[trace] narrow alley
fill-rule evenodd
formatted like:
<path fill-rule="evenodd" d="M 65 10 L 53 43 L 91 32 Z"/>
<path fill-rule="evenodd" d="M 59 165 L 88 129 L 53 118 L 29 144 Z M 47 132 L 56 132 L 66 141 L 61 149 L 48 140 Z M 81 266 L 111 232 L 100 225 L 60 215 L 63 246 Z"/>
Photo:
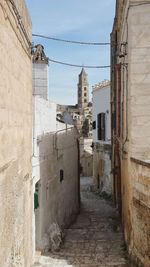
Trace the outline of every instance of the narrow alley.
<path fill-rule="evenodd" d="M 116 212 L 116 211 L 109 201 L 104 200 L 97 194 L 92 192 L 92 178 L 83 177 L 81 180 L 81 209 L 76 221 L 70 228 L 65 230 L 64 241 L 62 245 L 60 250 L 56 252 L 50 252 L 43 256 L 37 255 L 36 260 L 34 267 L 55 267 L 59 266 L 64 267 L 70 266 L 75 267 L 104 267 L 110 266 L 127 267 L 131 266 L 127 259 L 126 248 L 123 240 L 123 236 Z"/>

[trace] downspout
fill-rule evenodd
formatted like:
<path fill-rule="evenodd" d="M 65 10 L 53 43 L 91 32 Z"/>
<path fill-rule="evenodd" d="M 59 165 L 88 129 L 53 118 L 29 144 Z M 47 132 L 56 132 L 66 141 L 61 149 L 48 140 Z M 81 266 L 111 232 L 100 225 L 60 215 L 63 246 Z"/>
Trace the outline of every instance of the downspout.
<path fill-rule="evenodd" d="M 121 129 L 120 125 L 121 127 L 120 121 L 121 123 L 121 111 L 120 113 L 121 109 L 121 64 L 116 64 L 115 68 L 116 66 L 117 78 L 117 93 L 118 91 L 117 98 L 117 133 L 116 133 L 118 138 L 119 138 L 121 133 Z"/>
<path fill-rule="evenodd" d="M 80 208 L 81 197 L 80 194 L 80 143 L 78 138 L 77 140 L 77 146 L 78 160 L 78 198 L 79 210 Z"/>
<path fill-rule="evenodd" d="M 115 65 L 116 61 L 117 43 L 117 31 L 115 31 L 115 33 L 112 32 L 111 37 L 111 145 L 112 143 L 111 154 L 112 152 L 111 159 L 112 163 L 111 164 L 111 171 L 113 179 L 113 200 L 116 207 L 116 205 L 116 183 L 116 172 L 115 167 L 116 163 L 115 154 L 115 144 L 116 126 L 116 87 L 116 72 Z"/>
<path fill-rule="evenodd" d="M 122 211 L 122 206 L 121 189 L 121 166 L 120 149 L 120 144 L 119 139 L 120 141 L 121 127 L 121 93 L 121 64 L 118 64 L 114 67 L 116 67 L 117 77 L 117 129 L 116 134 L 117 140 L 116 147 L 117 165 L 118 165 L 117 174 L 117 187 L 118 195 L 117 193 L 118 201 L 118 207 L 120 215 L 121 215 Z"/>

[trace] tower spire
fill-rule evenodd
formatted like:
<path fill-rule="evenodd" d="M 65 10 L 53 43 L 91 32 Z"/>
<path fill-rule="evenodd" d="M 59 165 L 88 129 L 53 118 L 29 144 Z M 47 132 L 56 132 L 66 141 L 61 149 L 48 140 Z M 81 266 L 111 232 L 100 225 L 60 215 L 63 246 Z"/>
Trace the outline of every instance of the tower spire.
<path fill-rule="evenodd" d="M 87 107 L 89 102 L 89 88 L 88 79 L 88 75 L 85 71 L 84 67 L 82 67 L 82 69 L 79 75 L 78 92 L 78 108 L 83 109 Z"/>

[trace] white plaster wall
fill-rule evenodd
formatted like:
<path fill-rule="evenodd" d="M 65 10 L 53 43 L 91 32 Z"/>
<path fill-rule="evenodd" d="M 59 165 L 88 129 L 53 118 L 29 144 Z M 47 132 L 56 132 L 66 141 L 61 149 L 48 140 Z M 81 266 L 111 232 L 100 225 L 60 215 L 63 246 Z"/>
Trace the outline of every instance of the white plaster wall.
<path fill-rule="evenodd" d="M 43 98 L 39 96 L 34 96 L 33 99 L 33 110 L 34 114 L 33 123 L 33 150 L 32 165 L 33 169 L 32 170 L 32 174 L 34 182 L 33 181 L 34 185 L 39 179 L 40 181 L 40 167 L 39 148 L 39 144 L 41 141 L 43 136 L 48 133 L 54 133 L 60 130 L 66 129 L 67 126 L 63 123 L 56 121 L 56 103 L 48 101 Z"/>
<path fill-rule="evenodd" d="M 41 142 L 42 136 L 46 134 L 46 133 L 55 132 L 56 132 L 57 127 L 56 126 L 56 104 L 52 102 L 50 102 L 39 96 L 34 96 L 33 99 L 34 120 L 33 123 L 33 157 L 32 161 L 33 167 L 33 173 L 34 185 L 40 178 L 40 168 L 39 164 L 40 160 L 39 155 L 39 145 L 37 145 Z"/>
<path fill-rule="evenodd" d="M 45 99 L 48 99 L 48 89 L 49 85 L 48 80 L 48 64 L 44 63 L 42 63 L 36 62 L 38 63 L 33 63 L 33 94 L 35 95 L 39 95 Z"/>
<path fill-rule="evenodd" d="M 79 194 L 78 159 L 78 155 L 77 140 L 78 136 L 75 128 L 66 130 L 60 131 L 56 133 L 49 133 L 42 136 L 42 139 L 39 145 L 39 155 L 42 157 L 40 163 L 40 174 L 39 201 L 40 205 L 39 210 L 39 225 L 37 225 L 39 236 L 37 243 L 37 249 L 43 250 L 44 248 L 43 239 L 49 228 L 51 224 L 57 222 L 61 229 L 68 225 L 72 221 L 74 220 L 79 208 Z M 64 172 L 64 178 L 62 182 L 60 182 L 60 172 L 61 168 Z"/>
<path fill-rule="evenodd" d="M 97 115 L 100 113 L 106 113 L 106 140 L 107 141 L 109 142 L 111 137 L 110 127 L 110 87 L 105 87 L 103 88 L 97 89 L 93 91 L 93 100 L 92 117 L 93 121 L 96 121 L 96 129 L 93 130 L 93 142 L 100 142 L 102 141 L 98 140 L 97 133 Z M 106 112 L 108 109 L 109 113 L 107 113 Z"/>
<path fill-rule="evenodd" d="M 39 96 L 33 96 L 33 143 L 32 148 L 33 152 L 32 161 L 32 192 L 34 197 L 35 188 L 35 184 L 43 177 L 41 177 L 40 162 L 44 160 L 43 159 L 46 154 L 46 150 L 41 156 L 39 150 L 39 145 L 42 140 L 42 138 L 45 134 L 56 131 L 56 104 L 52 102 L 50 102 L 43 98 Z M 36 226 L 36 222 L 37 220 L 40 225 L 40 221 L 39 212 L 33 209 L 32 214 L 32 236 L 33 256 L 34 256 L 36 248 L 36 243 L 35 245 L 36 238 L 38 241 L 38 236 L 39 234 L 35 226 Z"/>
<path fill-rule="evenodd" d="M 48 101 L 39 96 L 33 96 L 33 109 L 34 113 L 33 128 L 33 153 L 32 162 L 33 170 L 32 174 L 33 178 L 32 185 L 33 183 L 33 196 L 35 191 L 35 184 L 39 181 L 40 186 L 39 191 L 39 198 L 40 206 L 37 210 L 33 211 L 33 234 L 32 238 L 34 253 L 36 248 L 41 249 L 45 248 L 42 241 L 51 223 L 57 221 L 60 226 L 67 224 L 67 221 L 71 220 L 70 215 L 77 213 L 78 205 L 78 162 L 77 139 L 77 131 L 72 127 L 56 121 L 56 104 Z M 60 184 L 59 177 L 59 172 L 61 168 L 64 170 L 64 181 Z M 58 205 L 62 205 L 62 209 L 58 210 Z M 71 128 L 73 129 L 66 129 Z"/>

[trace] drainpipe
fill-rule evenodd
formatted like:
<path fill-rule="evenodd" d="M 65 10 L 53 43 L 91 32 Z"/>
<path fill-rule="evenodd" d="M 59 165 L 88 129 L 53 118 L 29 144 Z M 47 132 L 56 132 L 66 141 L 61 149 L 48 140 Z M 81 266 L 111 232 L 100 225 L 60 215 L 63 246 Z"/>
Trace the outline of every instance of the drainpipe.
<path fill-rule="evenodd" d="M 118 94 L 117 99 L 117 136 L 120 137 L 121 129 L 121 123 L 120 125 L 121 119 L 121 64 L 116 64 L 115 68 L 116 66 L 117 78 L 117 90 Z"/>
<path fill-rule="evenodd" d="M 117 103 L 117 112 L 116 117 L 117 115 L 116 135 L 116 139 L 117 139 L 115 143 L 115 155 L 116 153 L 115 167 L 117 167 L 117 170 L 115 170 L 116 180 L 117 193 L 118 207 L 120 215 L 121 215 L 122 206 L 121 189 L 121 166 L 120 149 L 120 143 L 118 142 L 120 138 L 121 132 L 121 95 L 121 64 L 116 64 L 115 68 L 116 76 L 116 87 L 117 95 L 116 99 Z"/>
<path fill-rule="evenodd" d="M 80 194 L 80 142 L 78 138 L 77 140 L 77 145 L 78 159 L 78 196 L 79 210 L 80 208 L 81 197 Z"/>

